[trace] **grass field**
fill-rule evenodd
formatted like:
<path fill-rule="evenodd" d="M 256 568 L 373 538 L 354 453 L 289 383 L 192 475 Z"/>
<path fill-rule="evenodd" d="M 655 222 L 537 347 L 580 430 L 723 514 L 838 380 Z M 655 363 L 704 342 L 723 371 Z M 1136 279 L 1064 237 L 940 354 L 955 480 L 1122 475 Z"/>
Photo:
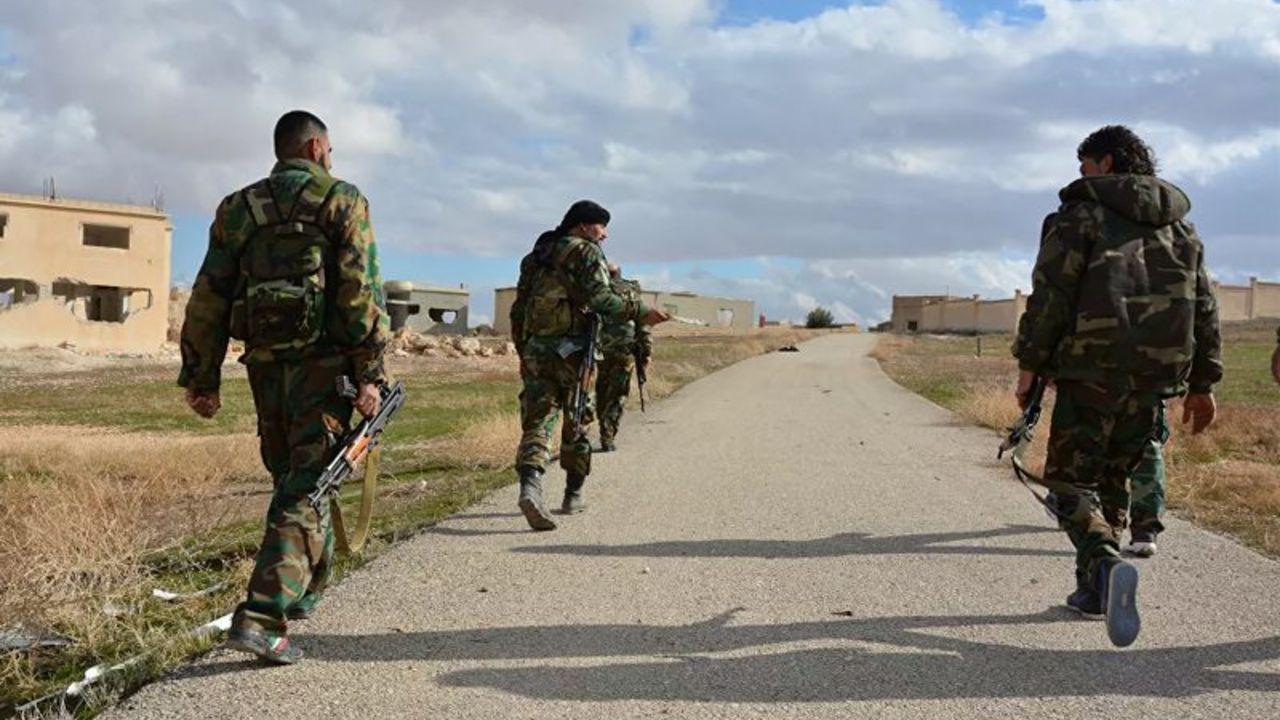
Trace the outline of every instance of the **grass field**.
<path fill-rule="evenodd" d="M 1270 357 L 1275 345 L 1275 321 L 1227 325 L 1223 327 L 1225 378 L 1214 390 L 1219 404 L 1219 418 L 1207 432 L 1197 437 L 1182 429 L 1179 402 L 1169 403 L 1173 435 L 1166 447 L 1169 473 L 1168 501 L 1171 511 L 1200 525 L 1229 534 L 1272 557 L 1280 557 L 1280 389 L 1270 377 Z M 983 336 L 981 357 L 977 353 L 977 337 L 884 335 L 874 351 L 886 373 L 903 386 L 986 427 L 1002 431 L 1019 415 L 1012 393 L 1017 368 L 1010 354 L 1011 336 Z M 1033 457 L 1038 453 L 1041 461 L 1052 406 L 1047 402 Z"/>
<path fill-rule="evenodd" d="M 176 366 L 152 365 L 27 374 L 0 384 L 0 422 L 10 431 L 0 436 L 0 628 L 67 638 L 70 646 L 0 654 L 0 711 L 65 686 L 90 666 L 148 652 L 150 656 L 78 713 L 89 714 L 115 694 L 166 670 L 213 642 L 181 640 L 182 632 L 230 610 L 243 594 L 270 493 L 269 481 L 259 462 L 251 397 L 241 367 L 228 364 L 220 414 L 212 421 L 201 420 L 187 409 L 175 384 Z M 511 465 L 520 431 L 517 411 L 518 371 L 513 357 L 464 362 L 414 357 L 392 359 L 392 373 L 405 381 L 411 398 L 388 431 L 381 469 L 373 538 L 360 558 L 341 562 L 338 576 L 496 488 L 514 482 Z M 738 334 L 696 334 L 658 339 L 648 392 L 654 400 L 711 371 L 807 337 L 805 330 Z M 209 596 L 170 604 L 151 597 L 152 589 L 186 592 L 221 585 Z M 359 490 L 344 490 L 344 507 L 356 502 Z"/>

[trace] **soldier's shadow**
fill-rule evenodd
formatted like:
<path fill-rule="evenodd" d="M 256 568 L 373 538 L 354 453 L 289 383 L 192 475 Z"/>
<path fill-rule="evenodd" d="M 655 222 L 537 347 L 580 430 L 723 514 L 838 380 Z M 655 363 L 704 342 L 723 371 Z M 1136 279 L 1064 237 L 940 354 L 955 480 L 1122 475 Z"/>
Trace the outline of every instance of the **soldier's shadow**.
<path fill-rule="evenodd" d="M 733 624 L 735 610 L 702 622 L 678 626 L 614 624 L 518 627 L 345 636 L 304 636 L 300 639 L 313 658 L 323 661 L 362 662 L 394 661 L 483 662 L 486 666 L 438 674 L 433 682 L 452 687 L 489 688 L 537 699 L 583 701 L 650 700 L 753 703 L 982 698 L 1041 698 L 1079 695 L 1182 698 L 1219 690 L 1280 691 L 1280 674 L 1234 670 L 1228 666 L 1242 663 L 1280 660 L 1280 637 L 1178 648 L 1069 650 L 1030 648 L 961 638 L 984 626 L 1027 636 L 1033 626 L 1070 621 L 1067 611 L 1057 608 L 1025 615 L 875 617 L 780 624 Z M 1101 622 L 1073 621 L 1104 637 Z M 803 642 L 821 642 L 822 648 L 795 648 Z M 563 659 L 531 667 L 528 660 Z M 609 659 L 607 664 L 582 663 L 592 658 Z"/>
<path fill-rule="evenodd" d="M 515 547 L 512 551 L 517 553 L 620 557 L 660 557 L 797 559 L 867 555 L 990 555 L 1013 556 L 1073 556 L 1070 551 L 985 544 L 952 544 L 1034 534 L 1060 532 L 1048 527 L 1021 525 L 1007 525 L 1003 528 L 981 531 L 944 532 L 903 535 L 876 536 L 866 533 L 852 532 L 808 540 L 723 539 L 655 542 L 625 545 L 579 544 L 543 545 Z"/>

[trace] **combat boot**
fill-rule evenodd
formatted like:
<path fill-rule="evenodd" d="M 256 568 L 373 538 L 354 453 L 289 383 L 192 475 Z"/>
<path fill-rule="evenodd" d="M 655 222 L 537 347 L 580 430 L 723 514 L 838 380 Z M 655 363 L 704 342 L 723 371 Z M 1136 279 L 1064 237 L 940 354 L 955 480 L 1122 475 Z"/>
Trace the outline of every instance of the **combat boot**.
<path fill-rule="evenodd" d="M 1087 580 L 1085 572 L 1077 568 L 1076 575 L 1076 589 L 1066 600 L 1067 607 L 1088 619 L 1103 619 L 1105 615 L 1100 597 Z"/>
<path fill-rule="evenodd" d="M 1095 572 L 1094 587 L 1105 613 L 1108 635 L 1112 643 L 1119 647 L 1127 647 L 1135 641 L 1140 631 L 1141 624 L 1137 604 L 1138 569 L 1135 565 L 1118 557 L 1105 557 L 1098 562 Z"/>
<path fill-rule="evenodd" d="M 551 518 L 544 505 L 542 489 L 542 472 L 534 468 L 521 467 L 520 472 L 520 492 L 518 505 L 531 528 L 537 531 L 547 531 L 556 529 L 557 525 Z"/>
<path fill-rule="evenodd" d="M 566 481 L 566 487 L 561 508 L 561 514 L 576 514 L 585 510 L 586 506 L 582 496 L 582 490 L 586 477 L 576 473 L 568 473 Z"/>
<path fill-rule="evenodd" d="M 616 451 L 616 444 L 612 436 L 607 437 L 602 436 L 599 450 L 597 451 L 604 453 Z"/>

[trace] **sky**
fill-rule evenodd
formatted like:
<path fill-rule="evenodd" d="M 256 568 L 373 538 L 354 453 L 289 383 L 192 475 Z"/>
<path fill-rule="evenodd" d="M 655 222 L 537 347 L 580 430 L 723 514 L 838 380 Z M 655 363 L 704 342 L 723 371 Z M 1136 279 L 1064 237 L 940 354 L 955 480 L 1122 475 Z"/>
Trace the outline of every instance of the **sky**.
<path fill-rule="evenodd" d="M 493 288 L 514 284 L 521 255 L 577 198 L 595 198 L 614 213 L 605 253 L 648 287 L 753 299 L 768 318 L 799 320 L 820 304 L 842 321 L 870 324 L 887 319 L 893 294 L 931 293 L 1004 297 L 1028 288 L 1042 217 L 1057 206 L 1057 191 L 1079 174 L 1074 149 L 1091 130 L 1114 122 L 1131 126 L 1155 148 L 1161 175 L 1188 192 L 1212 273 L 1226 283 L 1280 277 L 1280 4 L 1268 0 L 888 0 L 849 3 L 814 0 L 389 0 L 361 4 L 332 0 L 0 0 L 0 192 L 37 193 L 51 176 L 64 197 L 148 203 L 159 194 L 174 223 L 173 280 L 189 284 L 203 256 L 211 214 L 221 197 L 271 169 L 271 130 L 280 113 L 297 107 L 315 111 L 330 127 L 335 173 L 368 195 L 385 278 L 471 288 L 473 325 L 492 320 Z"/>

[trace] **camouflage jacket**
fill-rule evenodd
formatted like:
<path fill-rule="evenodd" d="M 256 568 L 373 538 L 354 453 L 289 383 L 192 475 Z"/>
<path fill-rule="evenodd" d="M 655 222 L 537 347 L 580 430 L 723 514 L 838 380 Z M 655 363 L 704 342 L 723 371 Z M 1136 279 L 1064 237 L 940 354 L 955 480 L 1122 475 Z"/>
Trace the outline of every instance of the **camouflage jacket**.
<path fill-rule="evenodd" d="M 584 348 L 590 331 L 589 312 L 598 315 L 603 323 L 632 321 L 637 323 L 648 312 L 638 295 L 630 297 L 622 293 L 611 283 L 602 250 L 596 242 L 548 231 L 540 236 L 533 249 L 522 261 L 517 293 L 510 312 L 513 342 L 521 356 L 527 351 L 567 356 Z"/>
<path fill-rule="evenodd" d="M 1183 220 L 1191 205 L 1183 191 L 1153 176 L 1105 175 L 1078 179 L 1060 191 L 1061 207 L 1045 219 L 1032 288 L 1013 349 L 1021 369 L 1060 379 L 1097 382 L 1118 390 L 1150 391 L 1168 396 L 1188 391 L 1206 393 L 1222 377 L 1221 346 L 1216 302 L 1205 267 L 1202 245 L 1191 224 Z"/>
<path fill-rule="evenodd" d="M 317 219 L 330 243 L 325 253 L 326 295 L 325 331 L 315 344 L 285 351 L 249 347 L 239 361 L 248 364 L 297 359 L 324 354 L 347 354 L 352 360 L 358 382 L 385 382 L 383 356 L 390 333 L 367 201 L 355 186 L 338 180 L 317 164 L 305 160 L 293 159 L 276 163 L 268 178 L 273 196 L 280 199 L 280 212 L 289 214 L 293 200 L 303 191 L 328 195 Z M 199 391 L 215 391 L 220 387 L 221 366 L 228 347 L 232 306 L 242 282 L 241 256 L 256 226 L 241 191 L 222 199 L 210 229 L 208 249 L 187 304 L 181 339 L 182 364 L 178 384 Z"/>
<path fill-rule="evenodd" d="M 603 353 L 614 355 L 638 355 L 642 358 L 648 358 L 652 352 L 652 341 L 649 327 L 633 320 L 610 320 L 602 323 L 599 340 L 599 347 Z M 613 282 L 621 295 L 634 302 L 641 302 L 641 288 L 638 282 L 622 278 Z"/>

